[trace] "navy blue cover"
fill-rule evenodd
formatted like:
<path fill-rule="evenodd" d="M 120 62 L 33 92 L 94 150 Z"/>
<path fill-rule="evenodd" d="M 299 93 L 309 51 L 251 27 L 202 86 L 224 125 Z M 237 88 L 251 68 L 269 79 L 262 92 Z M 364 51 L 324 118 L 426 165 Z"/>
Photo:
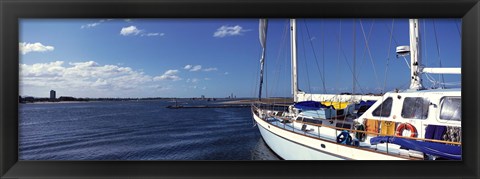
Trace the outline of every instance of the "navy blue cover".
<path fill-rule="evenodd" d="M 361 100 L 360 103 L 359 103 L 355 105 L 355 109 L 358 110 L 361 106 L 365 106 L 369 108 L 370 107 L 377 101 L 373 100 L 369 100 L 365 101 Z"/>
<path fill-rule="evenodd" d="M 443 136 L 447 129 L 446 130 L 446 126 L 430 125 L 428 125 L 426 129 L 425 136 L 426 139 L 431 139 L 442 140 L 443 138 Z"/>
<path fill-rule="evenodd" d="M 400 138 L 393 136 L 383 136 L 379 137 L 375 137 L 370 140 L 370 143 L 373 145 L 380 143 L 388 142 L 402 146 L 403 148 L 410 149 L 423 152 L 424 153 L 449 159 L 454 160 L 461 160 L 462 152 L 461 146 L 452 145 L 444 144 L 429 142 L 420 141 L 409 139 Z"/>
<path fill-rule="evenodd" d="M 303 102 L 298 102 L 294 104 L 294 107 L 301 110 L 317 110 L 321 108 L 326 108 L 328 107 L 324 105 L 319 102 L 315 101 L 301 101 Z"/>

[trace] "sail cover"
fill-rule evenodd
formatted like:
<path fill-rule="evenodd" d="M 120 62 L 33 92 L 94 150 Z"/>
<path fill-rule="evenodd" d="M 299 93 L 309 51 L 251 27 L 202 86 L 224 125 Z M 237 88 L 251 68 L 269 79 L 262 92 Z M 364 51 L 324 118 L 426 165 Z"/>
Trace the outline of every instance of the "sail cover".
<path fill-rule="evenodd" d="M 260 19 L 259 22 L 259 37 L 260 43 L 263 49 L 264 48 L 266 47 L 266 38 L 267 24 L 267 20 L 265 19 Z"/>
<path fill-rule="evenodd" d="M 326 108 L 328 107 L 324 105 L 319 102 L 315 101 L 301 101 L 303 102 L 298 102 L 294 104 L 294 107 L 301 110 L 319 110 L 321 108 Z"/>
<path fill-rule="evenodd" d="M 259 37 L 260 43 L 262 47 L 262 55 L 260 61 L 260 77 L 259 96 L 259 100 L 261 100 L 261 96 L 263 83 L 263 73 L 265 56 L 266 42 L 267 23 L 267 20 L 265 19 L 260 19 L 259 22 Z"/>

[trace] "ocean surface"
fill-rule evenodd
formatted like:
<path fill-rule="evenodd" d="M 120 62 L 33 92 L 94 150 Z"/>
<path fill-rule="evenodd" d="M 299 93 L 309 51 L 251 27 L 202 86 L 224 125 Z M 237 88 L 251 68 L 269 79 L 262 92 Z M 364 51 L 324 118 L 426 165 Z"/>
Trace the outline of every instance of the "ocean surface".
<path fill-rule="evenodd" d="M 165 100 L 153 100 L 141 101 L 107 101 L 60 103 L 39 103 L 19 104 L 19 160 L 279 160 L 265 144 L 257 128 L 254 124 L 249 108 L 206 108 L 184 109 L 169 109 L 165 107 L 176 103 Z M 193 105 L 214 105 L 219 102 L 211 102 L 195 100 L 179 100 L 177 104 L 186 106 Z"/>

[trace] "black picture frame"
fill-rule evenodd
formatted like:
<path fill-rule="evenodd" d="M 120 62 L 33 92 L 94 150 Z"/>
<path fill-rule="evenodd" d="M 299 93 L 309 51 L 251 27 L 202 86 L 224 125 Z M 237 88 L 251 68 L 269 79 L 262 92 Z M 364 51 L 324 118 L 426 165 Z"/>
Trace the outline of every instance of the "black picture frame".
<path fill-rule="evenodd" d="M 300 1 L 262 0 L 149 0 L 134 1 L 104 0 L 0 0 L 0 41 L 1 45 L 0 78 L 0 178 L 43 178 L 142 177 L 185 178 L 199 177 L 208 178 L 339 178 L 384 178 L 388 177 L 407 178 L 480 178 L 479 165 L 479 102 L 480 50 L 480 4 L 478 0 L 359 0 L 304 0 Z M 18 51 L 19 35 L 18 18 L 25 18 L 329 18 L 327 17 L 351 18 L 462 18 L 462 81 L 463 111 L 462 131 L 463 139 L 463 161 L 420 161 L 416 162 L 376 161 L 202 161 L 18 161 L 18 94 L 19 60 Z"/>

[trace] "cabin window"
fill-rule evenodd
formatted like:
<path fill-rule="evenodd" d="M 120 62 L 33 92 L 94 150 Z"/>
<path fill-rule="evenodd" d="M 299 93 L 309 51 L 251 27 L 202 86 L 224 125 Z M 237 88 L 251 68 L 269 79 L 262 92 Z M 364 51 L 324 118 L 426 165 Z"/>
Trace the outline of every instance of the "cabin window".
<path fill-rule="evenodd" d="M 445 97 L 442 99 L 441 106 L 440 115 L 440 119 L 444 120 L 448 120 L 461 121 L 461 98 L 459 97 Z"/>
<path fill-rule="evenodd" d="M 373 111 L 372 115 L 374 116 L 385 117 L 389 117 L 391 112 L 392 106 L 392 101 L 393 101 L 391 97 L 389 97 L 379 106 Z"/>
<path fill-rule="evenodd" d="M 315 119 L 304 118 L 303 121 L 304 122 L 318 124 L 322 124 L 322 121 Z"/>
<path fill-rule="evenodd" d="M 419 97 L 406 97 L 404 100 L 401 115 L 403 118 L 416 119 L 425 119 L 428 117 L 429 107 L 430 103 L 428 99 Z"/>

